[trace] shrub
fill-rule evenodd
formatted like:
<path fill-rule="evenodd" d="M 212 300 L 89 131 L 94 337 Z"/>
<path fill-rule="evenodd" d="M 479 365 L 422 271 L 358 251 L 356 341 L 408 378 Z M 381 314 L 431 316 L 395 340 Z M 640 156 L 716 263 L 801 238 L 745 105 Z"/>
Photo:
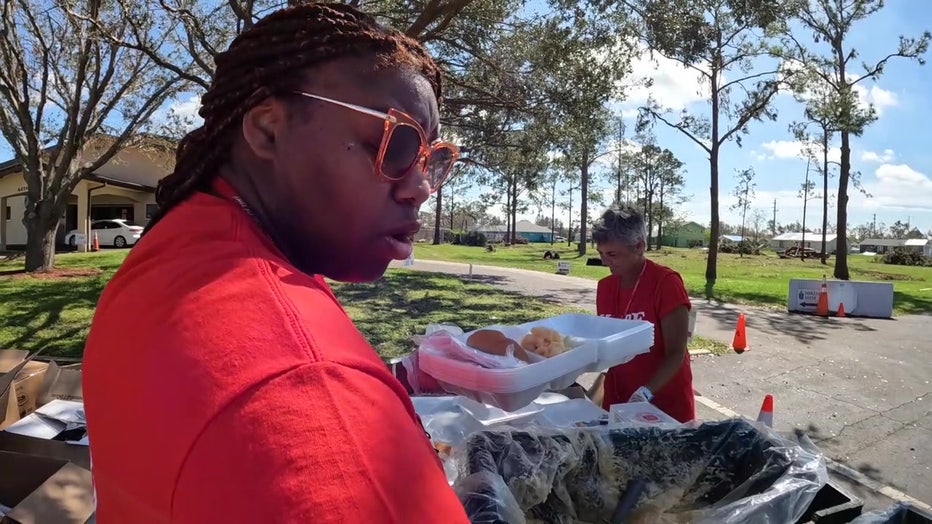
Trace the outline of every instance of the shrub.
<path fill-rule="evenodd" d="M 458 235 L 458 238 L 460 238 L 463 245 L 472 246 L 477 246 L 479 247 L 486 246 L 487 242 L 487 238 L 485 234 L 476 231 L 472 231 L 463 235 Z"/>
<path fill-rule="evenodd" d="M 737 243 L 731 242 L 724 242 L 721 244 L 719 249 L 722 253 L 751 255 L 752 254 L 759 254 L 759 250 L 748 240 L 743 240 Z"/>
<path fill-rule="evenodd" d="M 910 266 L 927 266 L 932 267 L 932 258 L 924 256 L 919 253 L 911 251 L 906 251 L 901 249 L 897 249 L 892 252 L 883 255 L 882 261 L 886 264 Z"/>

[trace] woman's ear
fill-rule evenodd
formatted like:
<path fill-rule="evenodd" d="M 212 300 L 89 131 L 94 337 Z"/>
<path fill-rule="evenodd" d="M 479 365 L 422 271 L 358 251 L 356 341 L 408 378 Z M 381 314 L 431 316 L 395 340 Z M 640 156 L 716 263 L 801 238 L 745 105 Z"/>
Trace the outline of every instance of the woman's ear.
<path fill-rule="evenodd" d="M 242 120 L 242 133 L 244 140 L 255 156 L 263 160 L 271 161 L 275 157 L 276 151 L 276 138 L 282 130 L 282 126 L 287 123 L 287 114 L 283 107 L 283 103 L 270 96 L 245 113 Z"/>

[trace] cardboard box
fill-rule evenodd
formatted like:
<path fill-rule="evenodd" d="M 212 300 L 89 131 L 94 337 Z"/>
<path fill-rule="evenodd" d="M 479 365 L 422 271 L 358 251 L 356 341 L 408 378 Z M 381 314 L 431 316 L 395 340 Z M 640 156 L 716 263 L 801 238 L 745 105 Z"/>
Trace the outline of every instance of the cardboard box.
<path fill-rule="evenodd" d="M 39 352 L 31 354 L 23 350 L 0 350 L 0 430 L 35 410 L 37 406 L 37 400 L 49 364 L 32 360 Z"/>
<path fill-rule="evenodd" d="M 5 472 L 0 477 L 0 504 L 12 509 L 0 520 L 1 524 L 83 524 L 91 517 L 95 509 L 91 471 L 66 460 L 4 451 L 0 451 L 0 471 Z"/>
<path fill-rule="evenodd" d="M 81 363 L 60 366 L 54 361 L 49 364 L 40 387 L 36 406 L 42 406 L 53 400 L 83 401 Z"/>
<path fill-rule="evenodd" d="M 0 451 L 50 458 L 68 461 L 88 470 L 91 469 L 89 446 L 84 445 L 74 445 L 59 441 L 43 439 L 20 435 L 0 430 Z"/>

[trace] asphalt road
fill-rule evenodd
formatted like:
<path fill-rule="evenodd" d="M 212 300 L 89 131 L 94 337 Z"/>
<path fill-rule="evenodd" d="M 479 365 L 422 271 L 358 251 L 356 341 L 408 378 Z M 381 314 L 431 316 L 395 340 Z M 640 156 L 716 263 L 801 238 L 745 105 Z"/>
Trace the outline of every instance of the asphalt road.
<path fill-rule="evenodd" d="M 807 432 L 831 460 L 844 465 L 837 468 L 862 483 L 851 487 L 872 506 L 882 505 L 903 493 L 927 503 L 932 501 L 932 316 L 916 315 L 898 317 L 892 320 L 814 317 L 764 309 L 713 303 L 693 298 L 698 312 L 696 334 L 730 344 L 739 311 L 746 313 L 749 350 L 743 354 L 694 357 L 693 367 L 695 391 L 708 402 L 700 402 L 700 418 L 720 418 L 733 412 L 755 419 L 765 393 L 775 396 L 775 428 L 784 432 L 799 428 Z M 515 291 L 594 311 L 596 282 L 587 279 L 513 269 L 473 265 L 472 279 Z M 457 274 L 469 277 L 470 269 L 468 264 L 417 260 L 409 269 Z"/>

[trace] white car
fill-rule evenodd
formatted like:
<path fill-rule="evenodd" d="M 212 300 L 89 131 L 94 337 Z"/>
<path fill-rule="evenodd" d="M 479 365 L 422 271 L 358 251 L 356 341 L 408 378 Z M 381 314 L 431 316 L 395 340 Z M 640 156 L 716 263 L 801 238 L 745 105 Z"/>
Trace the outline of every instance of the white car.
<path fill-rule="evenodd" d="M 144 228 L 126 220 L 122 219 L 108 219 L 106 220 L 99 220 L 91 222 L 91 232 L 88 241 L 93 242 L 94 234 L 97 234 L 99 244 L 102 246 L 109 246 L 120 248 L 134 245 L 139 239 Z M 80 232 L 77 230 L 71 230 L 65 236 L 65 241 L 70 247 L 75 247 L 77 242 L 77 236 Z"/>

